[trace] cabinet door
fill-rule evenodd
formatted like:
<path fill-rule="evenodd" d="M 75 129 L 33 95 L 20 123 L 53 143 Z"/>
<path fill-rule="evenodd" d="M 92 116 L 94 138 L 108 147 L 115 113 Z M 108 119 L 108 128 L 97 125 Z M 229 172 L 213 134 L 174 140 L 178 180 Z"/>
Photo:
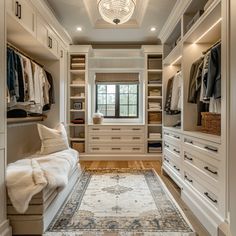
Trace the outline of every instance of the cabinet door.
<path fill-rule="evenodd" d="M 6 1 L 6 6 L 8 14 L 12 16 L 26 29 L 35 36 L 36 32 L 35 28 L 36 24 L 35 20 L 36 14 L 33 8 L 27 0 L 10 0 Z"/>
<path fill-rule="evenodd" d="M 44 46 L 49 48 L 48 31 L 47 25 L 45 21 L 39 16 L 37 16 L 37 40 L 43 44 Z"/>
<path fill-rule="evenodd" d="M 48 45 L 53 54 L 57 56 L 58 58 L 58 40 L 56 34 L 50 29 L 48 29 Z"/>
<path fill-rule="evenodd" d="M 36 35 L 35 19 L 36 15 L 33 8 L 27 0 L 18 0 L 18 18 L 23 26 L 27 29 L 33 34 Z"/>

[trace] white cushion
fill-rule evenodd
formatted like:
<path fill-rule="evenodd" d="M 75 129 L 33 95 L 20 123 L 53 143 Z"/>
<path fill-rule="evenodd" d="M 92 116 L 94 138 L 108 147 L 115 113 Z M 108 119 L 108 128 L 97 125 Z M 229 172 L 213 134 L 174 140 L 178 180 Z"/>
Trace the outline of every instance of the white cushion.
<path fill-rule="evenodd" d="M 61 151 L 69 148 L 69 145 L 67 135 L 65 128 L 63 124 L 59 124 L 55 129 L 52 129 L 40 124 L 37 124 L 38 128 L 39 135 L 41 140 L 41 154 L 44 155 Z"/>

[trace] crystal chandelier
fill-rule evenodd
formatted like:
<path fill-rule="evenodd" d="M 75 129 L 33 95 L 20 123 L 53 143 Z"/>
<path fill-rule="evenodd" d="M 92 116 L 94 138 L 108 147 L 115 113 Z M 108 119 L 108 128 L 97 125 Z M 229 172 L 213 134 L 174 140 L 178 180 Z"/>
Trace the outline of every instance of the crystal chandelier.
<path fill-rule="evenodd" d="M 97 3 L 98 3 L 98 7 L 100 14 L 104 20 L 108 22 L 109 23 L 119 25 L 117 24 L 122 24 L 126 22 L 130 19 L 133 14 L 135 8 L 136 2 L 136 0 L 98 0 Z"/>

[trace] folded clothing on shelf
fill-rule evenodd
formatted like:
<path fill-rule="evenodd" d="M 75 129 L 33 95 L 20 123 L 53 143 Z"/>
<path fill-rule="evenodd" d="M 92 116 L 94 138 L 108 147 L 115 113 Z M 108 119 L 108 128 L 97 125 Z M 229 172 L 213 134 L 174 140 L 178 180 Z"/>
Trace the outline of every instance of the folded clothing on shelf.
<path fill-rule="evenodd" d="M 161 133 L 149 133 L 149 138 L 152 139 L 160 139 L 161 137 Z"/>
<path fill-rule="evenodd" d="M 71 123 L 76 124 L 84 124 L 85 123 L 83 118 L 77 118 L 73 120 L 72 119 Z"/>
<path fill-rule="evenodd" d="M 160 142 L 151 142 L 153 143 L 148 143 L 148 152 L 151 153 L 160 153 L 162 150 L 162 143 Z"/>

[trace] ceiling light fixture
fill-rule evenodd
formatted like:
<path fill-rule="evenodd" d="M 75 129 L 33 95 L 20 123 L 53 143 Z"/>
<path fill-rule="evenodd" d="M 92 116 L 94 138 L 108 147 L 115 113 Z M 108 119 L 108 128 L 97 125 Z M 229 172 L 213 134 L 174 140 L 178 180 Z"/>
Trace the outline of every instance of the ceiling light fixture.
<path fill-rule="evenodd" d="M 77 27 L 77 31 L 82 31 L 82 28 L 81 27 Z"/>
<path fill-rule="evenodd" d="M 106 22 L 117 25 L 120 24 L 122 24 L 128 21 L 132 16 L 133 15 L 136 4 L 136 0 L 97 0 L 98 8 L 99 12 L 101 16 Z"/>
<path fill-rule="evenodd" d="M 157 31 L 156 30 L 156 28 L 155 27 L 151 27 L 150 31 L 153 32 Z"/>

